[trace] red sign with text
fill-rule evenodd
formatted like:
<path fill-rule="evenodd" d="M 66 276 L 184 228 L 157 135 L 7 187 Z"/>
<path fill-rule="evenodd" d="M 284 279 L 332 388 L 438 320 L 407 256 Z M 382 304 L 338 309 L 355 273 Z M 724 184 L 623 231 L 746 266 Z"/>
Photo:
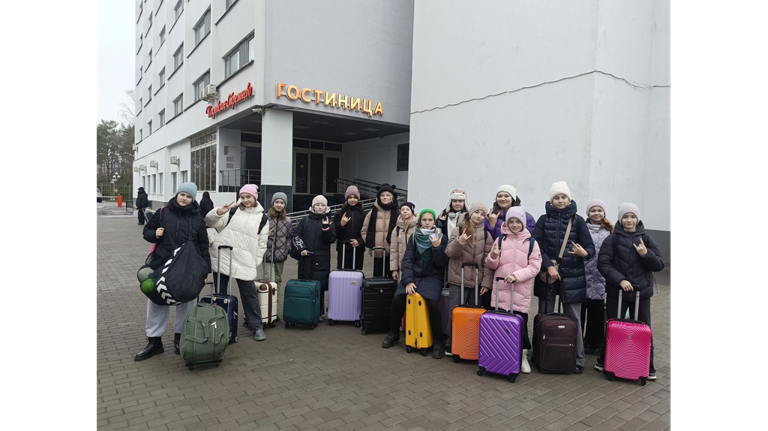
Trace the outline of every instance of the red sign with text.
<path fill-rule="evenodd" d="M 248 82 L 246 89 L 238 94 L 230 93 L 227 99 L 223 102 L 219 101 L 216 105 L 210 105 L 206 108 L 206 112 L 209 118 L 215 118 L 217 114 L 229 108 L 235 109 L 236 105 L 244 100 L 253 96 L 253 90 L 251 84 Z"/>

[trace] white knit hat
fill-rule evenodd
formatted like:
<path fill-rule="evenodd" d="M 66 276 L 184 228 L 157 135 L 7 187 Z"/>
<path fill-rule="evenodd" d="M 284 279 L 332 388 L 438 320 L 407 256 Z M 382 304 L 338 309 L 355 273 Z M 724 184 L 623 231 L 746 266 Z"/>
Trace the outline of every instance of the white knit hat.
<path fill-rule="evenodd" d="M 624 215 L 628 213 L 633 213 L 637 218 L 639 222 L 641 218 L 639 209 L 637 205 L 633 203 L 622 203 L 619 207 L 618 218 L 617 222 L 620 223 Z"/>
<path fill-rule="evenodd" d="M 570 190 L 568 186 L 565 181 L 559 181 L 552 184 L 550 191 L 550 201 L 557 195 L 562 193 L 566 195 L 570 199 L 572 199 Z"/>
<path fill-rule="evenodd" d="M 508 193 L 511 197 L 513 202 L 517 199 L 516 190 L 513 186 L 509 185 L 502 185 L 497 189 L 497 194 L 502 191 Z"/>

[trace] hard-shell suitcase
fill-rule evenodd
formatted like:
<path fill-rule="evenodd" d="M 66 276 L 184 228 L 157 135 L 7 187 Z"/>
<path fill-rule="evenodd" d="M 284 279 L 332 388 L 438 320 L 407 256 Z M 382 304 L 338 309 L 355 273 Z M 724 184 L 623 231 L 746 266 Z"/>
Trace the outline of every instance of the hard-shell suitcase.
<path fill-rule="evenodd" d="M 514 382 L 521 371 L 522 349 L 522 334 L 524 319 L 520 315 L 498 310 L 498 283 L 505 278 L 496 277 L 496 305 L 495 310 L 489 311 L 480 316 L 479 350 L 478 368 L 477 374 L 481 376 L 486 372 L 508 376 L 511 382 Z"/>
<path fill-rule="evenodd" d="M 633 380 L 640 380 L 641 385 L 645 385 L 649 374 L 652 337 L 651 328 L 645 323 L 637 320 L 639 310 L 640 292 L 636 291 L 634 319 L 609 319 L 606 325 L 604 364 L 604 373 L 610 381 L 615 377 Z M 620 315 L 622 302 L 622 290 L 619 290 L 619 296 L 617 316 Z"/>
<path fill-rule="evenodd" d="M 283 318 L 286 328 L 295 324 L 307 325 L 310 329 L 314 329 L 317 325 L 319 321 L 320 311 L 320 302 L 321 286 L 320 281 L 314 280 L 310 280 L 294 279 L 287 282 L 285 288 L 283 310 Z M 298 267 L 301 267 L 301 259 Z"/>
<path fill-rule="evenodd" d="M 574 321 L 562 313 L 562 290 L 558 302 L 558 312 L 548 313 L 541 312 L 535 316 L 534 320 L 532 361 L 539 369 L 543 373 L 547 374 L 551 373 L 570 374 L 576 369 L 576 352 L 577 334 L 580 329 Z"/>
<path fill-rule="evenodd" d="M 359 327 L 361 315 L 363 272 L 354 269 L 356 254 L 353 249 L 352 269 L 343 268 L 339 270 L 331 271 L 329 278 L 328 301 L 328 325 L 334 325 L 335 321 L 349 321 L 354 322 L 354 327 Z M 346 262 L 345 258 L 346 246 L 349 241 L 345 240 L 342 245 L 342 262 Z"/>
<path fill-rule="evenodd" d="M 451 313 L 452 331 L 451 341 L 452 341 L 451 351 L 454 362 L 459 362 L 460 359 L 473 360 L 478 360 L 479 356 L 479 348 L 480 326 L 481 316 L 487 311 L 480 305 L 462 305 L 461 303 L 452 309 Z M 475 304 L 479 304 L 478 295 L 478 283 L 479 269 L 477 263 L 463 263 L 461 266 L 461 297 L 463 300 L 464 282 L 464 268 L 471 265 L 475 270 Z"/>
<path fill-rule="evenodd" d="M 423 356 L 427 356 L 428 348 L 432 346 L 433 340 L 430 323 L 428 307 L 424 298 L 418 293 L 406 296 L 406 325 L 405 329 L 406 339 L 406 350 L 409 354 L 415 349 L 420 349 Z"/>
<path fill-rule="evenodd" d="M 212 304 L 223 308 L 226 312 L 229 325 L 230 336 L 229 337 L 229 343 L 236 343 L 238 338 L 237 334 L 238 330 L 238 306 L 239 302 L 237 297 L 232 295 L 231 288 L 232 280 L 234 277 L 230 276 L 228 280 L 227 294 L 219 294 L 214 292 L 209 296 L 202 297 L 199 302 Z M 232 259 L 233 247 L 225 245 L 218 246 L 219 254 L 218 252 L 219 269 L 221 269 L 220 261 L 222 249 L 229 249 L 230 257 L 230 264 L 229 268 L 232 268 Z M 221 272 L 218 272 L 217 285 L 221 288 L 220 280 Z"/>
<path fill-rule="evenodd" d="M 278 288 L 277 284 L 274 280 L 274 246 L 271 254 L 273 258 L 270 267 L 270 276 L 263 279 L 256 280 L 258 298 L 260 309 L 260 313 L 262 317 L 263 326 L 274 328 L 277 321 L 279 321 L 277 310 Z M 266 259 L 262 264 L 262 273 L 266 276 Z M 247 326 L 247 319 L 244 317 L 244 326 Z"/>
<path fill-rule="evenodd" d="M 388 277 L 383 273 L 381 277 L 372 276 L 374 277 L 364 279 L 362 286 L 362 303 L 361 334 L 366 336 L 368 332 L 375 331 L 389 331 L 390 327 L 389 321 L 391 312 L 391 307 L 398 282 Z M 384 247 L 374 247 L 373 250 L 380 249 L 384 249 Z"/>

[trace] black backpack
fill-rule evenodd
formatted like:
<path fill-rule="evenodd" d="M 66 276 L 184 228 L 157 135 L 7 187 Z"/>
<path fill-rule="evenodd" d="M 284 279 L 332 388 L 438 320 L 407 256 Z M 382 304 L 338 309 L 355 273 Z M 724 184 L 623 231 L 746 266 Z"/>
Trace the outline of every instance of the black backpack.
<path fill-rule="evenodd" d="M 260 222 L 258 232 L 257 234 L 260 234 L 263 228 L 269 220 L 268 216 L 264 213 L 262 213 L 262 218 Z M 238 208 L 239 207 L 235 207 L 230 210 L 229 217 L 227 221 L 227 227 Z"/>

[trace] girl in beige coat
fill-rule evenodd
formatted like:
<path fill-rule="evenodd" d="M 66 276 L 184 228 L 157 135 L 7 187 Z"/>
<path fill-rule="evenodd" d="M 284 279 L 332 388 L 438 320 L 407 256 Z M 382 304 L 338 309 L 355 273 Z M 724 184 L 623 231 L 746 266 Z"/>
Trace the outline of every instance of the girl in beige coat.
<path fill-rule="evenodd" d="M 389 261 L 391 237 L 392 233 L 396 226 L 396 222 L 398 217 L 398 211 L 397 196 L 394 185 L 385 184 L 380 185 L 377 189 L 377 199 L 373 207 L 366 216 L 361 231 L 361 235 L 366 247 L 374 258 L 373 263 L 373 274 L 380 277 L 383 272 L 388 278 L 390 274 Z M 385 251 L 377 250 L 372 254 L 373 247 L 384 247 Z"/>
<path fill-rule="evenodd" d="M 491 288 L 493 279 L 493 271 L 485 265 L 485 261 L 493 246 L 493 237 L 485 231 L 483 222 L 487 214 L 487 207 L 481 203 L 474 203 L 451 234 L 445 253 L 450 260 L 448 268 L 448 288 L 450 289 L 449 306 L 450 311 L 457 305 L 464 304 L 477 305 L 475 301 L 475 269 L 467 266 L 464 271 L 464 297 L 461 297 L 462 271 L 462 265 L 466 263 L 473 263 L 477 265 L 477 288 Z M 451 340 L 451 312 L 449 311 L 449 322 L 445 328 L 446 352 L 450 352 Z M 481 292 L 477 292 L 478 297 Z"/>
<path fill-rule="evenodd" d="M 393 280 L 399 280 L 399 271 L 401 268 L 402 260 L 407 247 L 407 241 L 412 235 L 417 225 L 415 214 L 415 204 L 408 202 L 404 202 L 400 207 L 400 215 L 397 220 L 397 225 L 391 235 L 391 242 L 390 267 Z"/>

